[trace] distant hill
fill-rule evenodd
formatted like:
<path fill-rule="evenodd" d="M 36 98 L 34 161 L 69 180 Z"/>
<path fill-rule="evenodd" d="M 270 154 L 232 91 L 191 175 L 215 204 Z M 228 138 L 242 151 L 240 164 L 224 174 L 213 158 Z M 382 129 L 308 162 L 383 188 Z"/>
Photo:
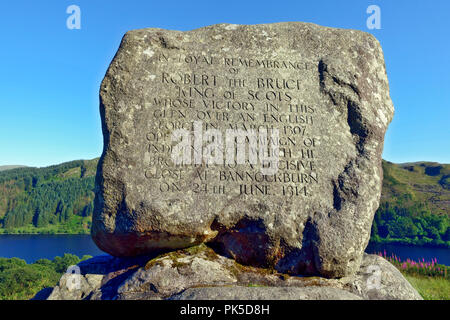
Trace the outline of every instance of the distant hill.
<path fill-rule="evenodd" d="M 441 164 L 433 162 L 422 162 L 395 164 L 387 161 L 383 161 L 384 176 L 384 180 L 382 196 L 382 200 L 392 200 L 395 198 L 411 198 L 411 200 L 428 204 L 430 210 L 437 214 L 450 214 L 450 164 Z"/>
<path fill-rule="evenodd" d="M 27 166 L 17 165 L 3 165 L 5 166 L 0 166 L 0 171 L 3 171 L 13 169 L 25 167 Z"/>
<path fill-rule="evenodd" d="M 88 233 L 90 228 L 94 194 L 94 182 L 98 158 L 91 160 L 78 160 L 44 168 L 17 168 L 0 172 L 0 233 Z M 375 215 L 372 231 L 371 242 L 398 243 L 450 247 L 450 165 L 430 162 L 423 162 L 396 164 L 383 160 L 384 178 L 380 206 Z"/>

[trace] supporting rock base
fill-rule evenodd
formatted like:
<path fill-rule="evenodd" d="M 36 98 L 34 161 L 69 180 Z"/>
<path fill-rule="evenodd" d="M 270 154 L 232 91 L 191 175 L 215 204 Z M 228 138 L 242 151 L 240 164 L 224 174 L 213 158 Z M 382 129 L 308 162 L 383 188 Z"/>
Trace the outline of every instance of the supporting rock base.
<path fill-rule="evenodd" d="M 423 299 L 395 267 L 379 256 L 365 254 L 360 268 L 354 276 L 337 279 L 328 279 L 320 277 L 303 277 L 291 276 L 271 270 L 240 265 L 233 260 L 217 254 L 205 244 L 187 249 L 168 253 L 152 259 L 142 257 L 130 259 L 118 258 L 106 255 L 94 257 L 79 264 L 80 275 L 64 274 L 56 287 L 51 290 L 45 289 L 36 295 L 35 299 L 64 300 L 156 300 L 164 299 L 177 300 L 215 299 L 238 300 L 263 300 L 267 299 L 290 300 L 374 300 L 385 299 L 418 300 Z"/>

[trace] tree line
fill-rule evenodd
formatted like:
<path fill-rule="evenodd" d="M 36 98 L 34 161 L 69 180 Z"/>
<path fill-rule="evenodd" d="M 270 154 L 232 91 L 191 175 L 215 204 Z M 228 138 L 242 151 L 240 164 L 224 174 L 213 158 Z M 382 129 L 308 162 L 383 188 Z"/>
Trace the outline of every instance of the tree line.
<path fill-rule="evenodd" d="M 432 214 L 425 204 L 416 201 L 412 204 L 407 204 L 400 200 L 395 203 L 383 202 L 376 211 L 372 226 L 371 241 L 379 243 L 386 242 L 425 246 L 438 246 L 450 248 L 450 218 L 446 215 Z"/>

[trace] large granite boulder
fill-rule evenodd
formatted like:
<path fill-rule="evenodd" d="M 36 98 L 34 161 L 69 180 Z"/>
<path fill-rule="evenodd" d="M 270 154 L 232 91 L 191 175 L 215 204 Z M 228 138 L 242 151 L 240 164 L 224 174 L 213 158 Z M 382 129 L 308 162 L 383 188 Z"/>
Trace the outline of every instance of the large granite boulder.
<path fill-rule="evenodd" d="M 368 242 L 373 215 L 379 203 L 382 179 L 381 157 L 385 132 L 394 112 L 390 97 L 382 49 L 374 36 L 361 31 L 337 29 L 297 22 L 257 25 L 240 25 L 220 24 L 186 32 L 151 29 L 134 30 L 126 33 L 101 85 L 100 100 L 104 145 L 96 181 L 97 186 L 92 231 L 93 239 L 101 249 L 115 256 L 134 256 L 184 248 L 208 241 L 219 252 L 245 265 L 275 269 L 282 273 L 319 275 L 331 278 L 352 275 L 359 269 L 364 250 Z M 235 148 L 235 134 L 244 135 L 240 145 L 248 149 Z"/>
<path fill-rule="evenodd" d="M 234 260 L 218 255 L 211 249 L 202 245 L 165 254 L 149 260 L 141 258 L 137 259 L 116 258 L 111 256 L 99 256 L 79 263 L 80 275 L 75 275 L 68 273 L 63 275 L 57 286 L 50 290 L 46 289 L 36 295 L 35 299 L 64 300 L 191 300 L 261 300 L 265 299 L 278 300 L 416 300 L 423 299 L 394 266 L 379 256 L 364 254 L 361 266 L 355 275 L 338 279 L 329 279 L 321 277 L 304 277 L 292 276 L 272 270 L 241 265 Z"/>

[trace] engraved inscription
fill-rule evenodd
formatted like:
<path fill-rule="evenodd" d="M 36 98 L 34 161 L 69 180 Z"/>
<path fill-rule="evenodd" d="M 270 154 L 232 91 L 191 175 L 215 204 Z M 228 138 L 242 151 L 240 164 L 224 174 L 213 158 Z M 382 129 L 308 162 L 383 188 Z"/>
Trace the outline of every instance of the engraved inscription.
<path fill-rule="evenodd" d="M 160 71 L 154 78 L 167 89 L 152 96 L 151 105 L 146 106 L 151 108 L 149 130 L 145 133 L 148 144 L 148 170 L 144 171 L 145 178 L 157 181 L 160 192 L 185 192 L 182 185 L 187 176 L 187 165 L 196 166 L 195 175 L 189 188 L 194 194 L 262 196 L 310 197 L 321 179 L 316 171 L 320 154 L 320 139 L 312 130 L 320 119 L 320 107 L 304 102 L 302 98 L 306 93 L 302 79 L 307 72 L 311 72 L 312 68 L 309 62 L 295 61 L 280 61 L 261 57 L 249 58 L 232 57 L 201 53 L 177 54 L 158 53 L 153 58 Z M 222 149 L 211 147 L 213 142 L 222 146 L 224 142 L 217 140 L 225 138 L 226 129 L 240 130 L 249 134 L 259 130 L 279 130 L 279 136 L 275 139 L 268 134 L 267 141 L 277 146 L 279 152 L 276 172 L 272 174 L 264 174 L 253 164 L 242 164 L 226 161 L 225 157 L 219 154 Z M 199 141 L 189 134 L 186 138 L 184 149 L 180 149 L 173 140 L 173 132 L 180 129 L 190 132 L 200 131 L 207 136 Z M 183 164 L 174 163 L 170 155 L 181 151 L 193 159 Z M 248 153 L 248 157 L 259 155 L 261 149 L 250 147 L 246 150 L 237 148 L 236 152 Z M 205 148 L 216 161 L 213 163 L 204 161 Z M 178 66 L 178 71 L 168 68 L 173 65 Z M 266 71 L 255 76 L 255 70 Z M 223 72 L 218 75 L 217 70 L 223 68 Z M 211 72 L 213 65 L 216 72 Z"/>

